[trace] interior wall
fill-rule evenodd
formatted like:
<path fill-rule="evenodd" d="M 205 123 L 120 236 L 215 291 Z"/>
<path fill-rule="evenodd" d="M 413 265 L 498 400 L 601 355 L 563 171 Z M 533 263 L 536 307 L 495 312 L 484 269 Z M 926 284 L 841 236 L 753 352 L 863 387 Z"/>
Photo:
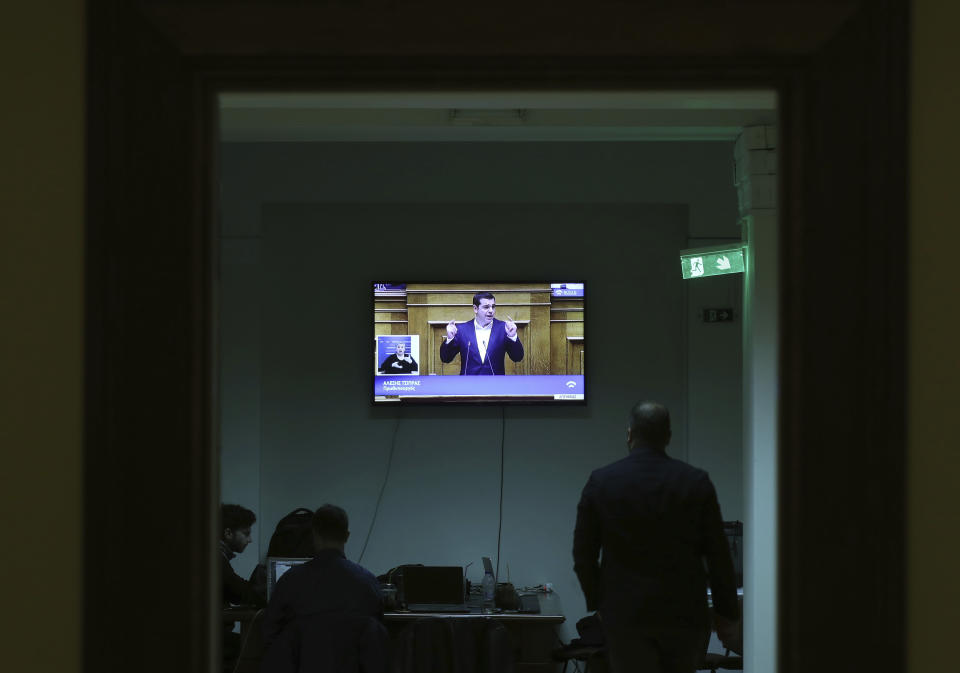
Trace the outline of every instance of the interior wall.
<path fill-rule="evenodd" d="M 659 397 L 672 407 L 676 429 L 671 453 L 708 469 L 715 479 L 726 519 L 741 519 L 740 324 L 701 324 L 700 308 L 735 303 L 741 294 L 739 277 L 681 282 L 677 250 L 707 243 L 705 237 L 739 238 L 731 170 L 731 143 L 558 144 L 481 144 L 226 145 L 223 150 L 222 375 L 223 500 L 243 503 L 259 512 L 258 544 L 233 562 L 242 575 L 263 555 L 275 520 L 295 506 L 339 502 L 351 512 L 353 533 L 347 556 L 358 558 L 396 431 L 394 466 L 364 563 L 377 573 L 402 562 L 467 563 L 495 553 L 499 459 L 486 438 L 500 439 L 500 408 L 417 409 L 388 411 L 369 408 L 369 283 L 377 278 L 478 278 L 484 268 L 496 279 L 531 279 L 569 273 L 588 281 L 589 405 L 581 409 L 508 408 L 505 412 L 503 560 L 517 584 L 555 583 L 571 628 L 585 608 L 572 572 L 570 552 L 576 500 L 590 470 L 623 455 L 624 414 L 640 396 Z M 463 233 L 489 229 L 491 246 L 472 246 Z M 389 240 L 399 239 L 404 254 L 391 254 Z"/>
<path fill-rule="evenodd" d="M 774 670 L 776 666 L 778 647 L 776 623 L 778 612 L 778 451 L 779 380 L 778 376 L 779 348 L 778 236 L 776 214 L 753 214 L 745 218 L 749 245 L 746 258 L 745 327 L 743 343 L 744 475 L 744 502 L 746 522 L 744 540 L 744 671 Z"/>
<path fill-rule="evenodd" d="M 956 449 L 960 430 L 960 416 L 956 412 L 959 400 L 960 360 L 957 354 L 958 313 L 950 308 L 957 295 L 956 267 L 942 259 L 960 247 L 960 230 L 952 223 L 956 205 L 956 179 L 955 158 L 960 150 L 960 134 L 956 120 L 960 117 L 960 93 L 954 75 L 960 65 L 960 55 L 955 28 L 960 20 L 960 5 L 932 0 L 914 0 L 913 9 L 910 140 L 909 363 L 908 485 L 907 632 L 908 670 L 919 673 L 956 667 L 955 624 L 960 623 L 960 543 L 952 532 L 960 528 L 960 509 L 955 492 L 960 481 L 960 452 Z"/>
<path fill-rule="evenodd" d="M 0 166 L 0 201 L 2 205 L 0 256 L 0 437 L 5 466 L 0 472 L 0 519 L 5 538 L 5 552 L 0 555 L 0 575 L 5 578 L 4 599 L 17 615 L 3 622 L 3 668 L 12 671 L 80 671 L 82 646 L 83 511 L 82 490 L 83 399 L 84 157 L 84 1 L 66 0 L 49 5 L 23 4 L 5 7 L 0 50 L 0 77 L 6 83 Z"/>

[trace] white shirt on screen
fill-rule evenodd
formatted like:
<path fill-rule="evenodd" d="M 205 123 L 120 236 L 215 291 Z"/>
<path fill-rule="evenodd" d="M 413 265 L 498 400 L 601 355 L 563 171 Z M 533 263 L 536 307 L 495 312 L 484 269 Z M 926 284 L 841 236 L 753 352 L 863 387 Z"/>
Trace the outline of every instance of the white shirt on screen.
<path fill-rule="evenodd" d="M 477 340 L 477 344 L 480 355 L 481 362 L 485 361 L 485 356 L 490 337 L 492 330 L 493 320 L 485 327 L 481 327 L 475 318 L 474 323 Z"/>

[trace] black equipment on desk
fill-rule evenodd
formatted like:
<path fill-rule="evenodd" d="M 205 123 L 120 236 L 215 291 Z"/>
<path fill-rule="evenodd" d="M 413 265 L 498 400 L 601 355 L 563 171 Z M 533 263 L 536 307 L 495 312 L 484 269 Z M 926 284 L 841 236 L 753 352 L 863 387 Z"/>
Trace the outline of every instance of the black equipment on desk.
<path fill-rule="evenodd" d="M 539 598 L 538 594 L 521 594 L 518 596 L 519 606 L 517 612 L 524 614 L 540 614 L 541 611 Z"/>
<path fill-rule="evenodd" d="M 401 608 L 404 602 L 404 577 L 406 569 L 410 567 L 422 567 L 423 564 L 404 564 L 392 568 L 385 573 L 377 577 L 383 592 L 383 587 L 388 586 L 394 587 L 394 600 L 391 609 L 396 609 Z"/>
<path fill-rule="evenodd" d="M 404 566 L 402 589 L 402 603 L 411 612 L 447 612 L 452 613 L 461 612 L 465 613 L 471 611 L 465 602 L 465 590 L 463 569 L 458 566 Z"/>
<path fill-rule="evenodd" d="M 495 606 L 500 609 L 513 611 L 519 610 L 520 604 L 520 600 L 513 584 L 508 582 L 504 583 L 500 582 L 495 586 Z"/>

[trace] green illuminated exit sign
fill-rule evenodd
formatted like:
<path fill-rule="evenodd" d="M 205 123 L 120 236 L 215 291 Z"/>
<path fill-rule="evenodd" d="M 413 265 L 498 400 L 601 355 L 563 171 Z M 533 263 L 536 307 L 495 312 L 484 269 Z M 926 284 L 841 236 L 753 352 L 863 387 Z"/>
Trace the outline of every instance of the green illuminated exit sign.
<path fill-rule="evenodd" d="M 743 245 L 731 246 L 727 245 L 704 248 L 684 250 L 680 252 L 683 279 L 689 279 L 736 273 L 743 273 L 745 269 L 743 249 Z"/>

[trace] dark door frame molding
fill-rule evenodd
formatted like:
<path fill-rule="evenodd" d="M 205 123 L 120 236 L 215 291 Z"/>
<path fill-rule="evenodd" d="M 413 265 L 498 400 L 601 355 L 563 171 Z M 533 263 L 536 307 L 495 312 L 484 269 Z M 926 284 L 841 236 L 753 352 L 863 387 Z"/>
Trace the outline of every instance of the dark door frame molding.
<path fill-rule="evenodd" d="M 216 300 L 216 94 L 225 90 L 552 89 L 776 88 L 781 98 L 781 270 L 779 670 L 784 673 L 818 670 L 903 671 L 905 664 L 905 378 L 908 2 L 721 3 L 719 10 L 693 0 L 649 7 L 557 0 L 548 16 L 536 2 L 452 10 L 428 1 L 409 11 L 387 0 L 364 3 L 191 3 L 88 0 L 88 42 L 85 507 L 85 670 L 206 671 L 216 664 L 218 588 L 214 506 L 218 502 L 214 309 Z"/>

